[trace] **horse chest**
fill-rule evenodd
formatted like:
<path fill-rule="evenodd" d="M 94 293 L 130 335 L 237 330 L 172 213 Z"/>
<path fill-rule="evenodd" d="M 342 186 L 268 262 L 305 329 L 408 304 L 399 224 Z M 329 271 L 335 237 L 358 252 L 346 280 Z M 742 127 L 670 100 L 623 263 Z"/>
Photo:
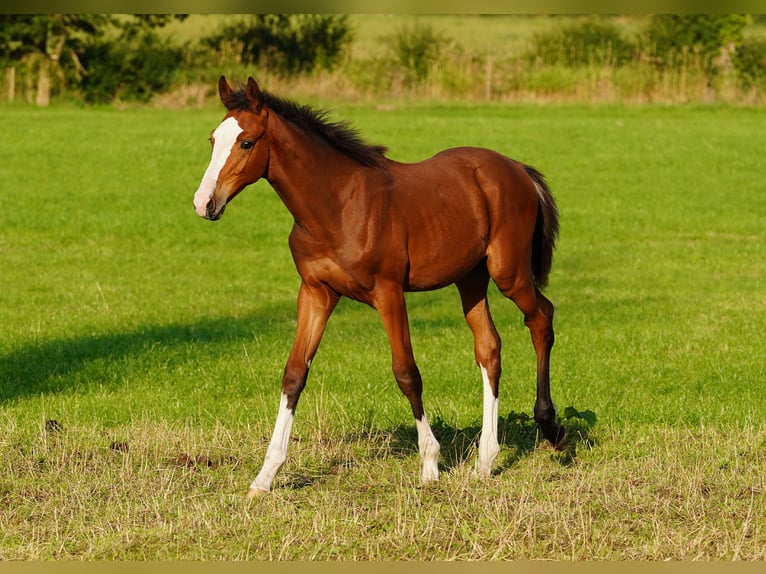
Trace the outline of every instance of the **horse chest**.
<path fill-rule="evenodd" d="M 293 232 L 290 238 L 290 246 L 298 272 L 305 281 L 313 282 L 317 281 L 328 285 L 338 293 L 349 298 L 365 302 L 370 301 L 370 295 L 375 283 L 374 278 L 373 265 L 365 259 L 365 255 L 360 253 L 355 254 L 334 249 L 327 243 L 303 239 L 300 234 Z"/>

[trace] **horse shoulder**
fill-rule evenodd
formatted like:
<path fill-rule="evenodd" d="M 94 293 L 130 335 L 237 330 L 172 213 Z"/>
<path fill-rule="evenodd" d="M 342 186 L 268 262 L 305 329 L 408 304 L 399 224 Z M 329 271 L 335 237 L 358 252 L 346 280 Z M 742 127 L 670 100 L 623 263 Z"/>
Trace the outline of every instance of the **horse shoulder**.
<path fill-rule="evenodd" d="M 309 283 L 319 282 L 328 286 L 340 295 L 359 301 L 370 303 L 372 291 L 375 285 L 375 272 L 377 268 L 374 254 L 361 248 L 356 242 L 350 241 L 339 243 L 326 237 L 319 239 L 309 234 L 296 223 L 289 237 L 290 247 L 297 270 L 302 279 Z"/>

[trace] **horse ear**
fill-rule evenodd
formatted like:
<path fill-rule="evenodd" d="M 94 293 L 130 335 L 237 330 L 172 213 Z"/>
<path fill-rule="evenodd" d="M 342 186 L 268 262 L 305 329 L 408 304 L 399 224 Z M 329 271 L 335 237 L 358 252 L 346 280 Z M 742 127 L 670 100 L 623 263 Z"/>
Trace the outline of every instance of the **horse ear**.
<path fill-rule="evenodd" d="M 255 80 L 249 76 L 245 90 L 246 95 L 248 100 L 256 111 L 260 111 L 263 103 L 262 98 L 261 91 Z"/>
<path fill-rule="evenodd" d="M 231 94 L 232 90 L 225 77 L 223 75 L 219 78 L 218 87 L 219 95 L 222 102 L 225 104 L 228 98 Z"/>

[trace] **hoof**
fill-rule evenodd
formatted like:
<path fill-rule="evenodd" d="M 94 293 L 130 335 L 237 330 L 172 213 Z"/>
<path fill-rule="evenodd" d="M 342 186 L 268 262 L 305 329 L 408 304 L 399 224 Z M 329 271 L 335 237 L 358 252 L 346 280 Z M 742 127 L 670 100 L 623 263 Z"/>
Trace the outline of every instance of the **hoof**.
<path fill-rule="evenodd" d="M 566 431 L 563 427 L 560 427 L 555 441 L 551 441 L 555 449 L 559 451 L 565 451 L 568 447 L 568 440 L 567 436 Z"/>
<path fill-rule="evenodd" d="M 253 488 L 251 487 L 248 491 L 246 496 L 248 500 L 266 495 L 270 492 L 260 488 Z"/>
<path fill-rule="evenodd" d="M 434 483 L 438 483 L 439 479 L 438 471 L 437 473 L 425 473 L 421 474 L 420 481 L 421 485 L 426 485 Z"/>
<path fill-rule="evenodd" d="M 492 476 L 492 467 L 479 466 L 477 465 L 475 472 L 476 475 L 482 478 L 488 478 Z"/>
<path fill-rule="evenodd" d="M 559 451 L 566 450 L 568 443 L 566 431 L 564 427 L 556 423 L 552 422 L 545 423 L 538 421 L 538 425 L 544 438 L 552 445 L 554 449 Z"/>

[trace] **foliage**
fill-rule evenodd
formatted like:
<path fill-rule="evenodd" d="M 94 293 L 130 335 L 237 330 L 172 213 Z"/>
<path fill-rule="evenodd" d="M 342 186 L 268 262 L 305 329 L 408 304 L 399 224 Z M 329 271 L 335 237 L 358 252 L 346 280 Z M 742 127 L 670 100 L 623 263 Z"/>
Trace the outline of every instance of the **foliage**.
<path fill-rule="evenodd" d="M 737 14 L 660 14 L 652 17 L 643 38 L 658 64 L 668 67 L 679 67 L 691 54 L 701 58 L 703 67 L 710 73 L 727 64 L 735 48 L 743 39 L 742 31 L 748 21 L 748 16 Z"/>
<path fill-rule="evenodd" d="M 391 49 L 398 64 L 411 73 L 416 81 L 422 81 L 426 79 L 433 65 L 438 62 L 448 41 L 445 35 L 439 32 L 428 23 L 416 22 L 409 26 L 403 26 L 396 31 L 391 40 Z"/>
<path fill-rule="evenodd" d="M 661 66 L 679 68 L 687 64 L 690 58 L 697 57 L 708 72 L 727 64 L 737 46 L 743 43 L 742 31 L 748 20 L 746 15 L 676 14 L 652 15 L 646 28 L 639 36 L 635 42 L 628 39 L 615 22 L 599 17 L 588 17 L 578 22 L 571 22 L 534 35 L 530 57 L 545 65 L 573 67 L 592 66 L 621 66 L 637 60 L 648 54 L 653 61 Z M 745 58 L 751 57 L 752 50 L 744 49 L 749 54 Z"/>
<path fill-rule="evenodd" d="M 311 72 L 316 69 L 331 69 L 336 66 L 352 38 L 352 33 L 346 16 L 315 14 L 256 14 L 236 23 L 224 25 L 217 33 L 202 39 L 202 45 L 219 51 L 225 49 L 226 45 L 233 43 L 239 45 L 239 55 L 243 63 L 267 65 L 285 73 Z"/>
<path fill-rule="evenodd" d="M 733 61 L 734 66 L 737 71 L 740 81 L 745 88 L 753 88 L 755 87 L 766 88 L 766 38 L 747 38 L 737 45 Z"/>
<path fill-rule="evenodd" d="M 481 17 L 354 15 L 344 17 L 311 15 L 192 15 L 186 23 L 158 30 L 183 15 L 104 15 L 1 15 L 0 60 L 14 71 L 0 75 L 0 94 L 30 101 L 43 91 L 45 75 L 52 95 L 75 97 L 90 102 L 107 102 L 115 99 L 145 101 L 153 89 L 161 105 L 178 106 L 212 104 L 215 81 L 222 74 L 238 79 L 255 74 L 274 91 L 284 90 L 294 95 L 365 98 L 386 94 L 393 98 L 484 100 L 683 102 L 693 101 L 761 103 L 766 100 L 766 66 L 760 55 L 763 17 L 694 15 L 672 16 L 503 16 Z M 137 58 L 120 45 L 126 43 L 141 53 Z M 751 22 L 743 35 L 741 22 Z"/>
<path fill-rule="evenodd" d="M 0 16 L 0 58 L 6 65 L 35 64 L 37 69 L 38 95 L 46 105 L 51 93 L 50 75 L 51 67 L 61 89 L 67 83 L 84 88 L 86 101 L 108 101 L 115 97 L 118 86 L 127 94 L 139 96 L 149 90 L 160 89 L 168 85 L 164 80 L 173 64 L 177 63 L 177 53 L 171 50 L 167 41 L 161 42 L 150 31 L 163 26 L 173 19 L 183 20 L 185 15 L 149 15 L 139 14 L 124 18 L 109 15 L 89 14 L 80 15 L 72 14 L 37 15 L 10 14 Z M 132 48 L 137 50 L 132 56 L 126 53 Z M 151 73 L 155 77 L 143 78 L 144 73 Z M 96 78 L 95 74 L 104 74 L 103 78 Z M 115 38 L 114 29 L 119 31 Z"/>
<path fill-rule="evenodd" d="M 662 14 L 649 17 L 646 23 L 629 38 L 615 19 L 589 17 L 573 22 L 568 22 L 533 36 L 532 48 L 526 56 L 528 66 L 538 68 L 522 73 L 525 85 L 537 90 L 546 85 L 551 93 L 564 94 L 582 89 L 583 83 L 591 83 L 589 90 L 605 92 L 612 90 L 620 97 L 644 94 L 652 99 L 659 90 L 677 94 L 672 100 L 684 101 L 700 98 L 710 98 L 711 92 L 736 94 L 738 87 L 758 87 L 766 72 L 762 44 L 758 37 L 745 39 L 742 31 L 751 18 L 745 15 Z"/>
<path fill-rule="evenodd" d="M 127 101 L 147 101 L 156 93 L 166 90 L 170 85 L 173 78 L 174 71 L 182 57 L 182 49 L 174 46 L 166 39 L 162 39 L 153 31 L 144 29 L 138 30 L 131 29 L 123 33 L 117 41 L 101 38 L 88 42 L 80 59 L 87 72 L 82 78 L 80 85 L 84 99 L 89 103 L 106 103 L 116 99 Z"/>
<path fill-rule="evenodd" d="M 598 17 L 588 17 L 583 20 L 566 24 L 548 31 L 539 33 L 534 36 L 531 57 L 546 65 L 576 67 L 593 65 L 602 66 L 606 65 L 615 66 L 623 65 L 632 59 L 635 49 L 629 40 L 625 38 L 619 27 L 614 22 Z"/>
<path fill-rule="evenodd" d="M 0 36 L 0 61 L 4 61 L 7 66 L 15 66 L 19 63 L 24 63 L 23 69 L 28 74 L 27 83 L 31 86 L 33 81 L 37 83 L 35 101 L 40 106 L 48 106 L 55 85 L 61 90 L 65 85 L 68 71 L 73 70 L 76 78 L 82 69 L 79 59 L 79 50 L 82 46 L 82 38 L 100 34 L 102 27 L 113 21 L 112 17 L 101 15 L 68 15 L 64 14 L 44 15 L 3 15 Z"/>
<path fill-rule="evenodd" d="M 60 53 L 66 48 L 75 51 L 80 44 L 81 37 L 98 35 L 103 27 L 113 21 L 110 16 L 90 14 L 81 15 L 61 14 L 50 15 L 42 14 L 0 14 L 0 59 L 8 63 L 20 60 L 29 55 L 54 53 L 57 48 Z"/>

